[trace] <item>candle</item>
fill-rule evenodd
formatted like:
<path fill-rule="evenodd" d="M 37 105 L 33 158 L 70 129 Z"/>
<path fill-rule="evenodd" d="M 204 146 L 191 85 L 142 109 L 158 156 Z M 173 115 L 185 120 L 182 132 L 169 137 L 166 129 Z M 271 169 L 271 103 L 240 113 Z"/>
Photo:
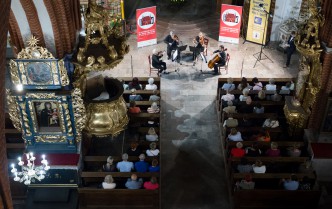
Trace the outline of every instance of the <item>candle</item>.
<path fill-rule="evenodd" d="M 29 157 L 29 153 L 26 154 L 27 159 L 29 159 L 30 155 Z"/>
<path fill-rule="evenodd" d="M 123 0 L 121 0 L 121 9 L 122 19 L 124 20 L 125 19 L 124 12 L 124 4 Z"/>
<path fill-rule="evenodd" d="M 10 167 L 15 168 L 15 165 L 13 164 L 10 165 L 12 166 Z"/>

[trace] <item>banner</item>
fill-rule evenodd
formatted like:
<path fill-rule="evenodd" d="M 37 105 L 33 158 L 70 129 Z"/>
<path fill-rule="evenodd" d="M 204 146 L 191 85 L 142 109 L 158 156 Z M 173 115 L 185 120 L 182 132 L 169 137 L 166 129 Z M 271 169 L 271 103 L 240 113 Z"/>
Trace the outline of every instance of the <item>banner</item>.
<path fill-rule="evenodd" d="M 241 25 L 242 7 L 240 6 L 236 6 L 232 5 L 222 4 L 221 9 L 220 27 L 219 32 L 219 41 L 225 42 L 234 43 L 238 44 L 239 42 L 240 31 Z"/>
<path fill-rule="evenodd" d="M 251 0 L 250 3 L 249 15 L 247 31 L 246 38 L 246 40 L 257 43 L 265 45 L 266 43 L 266 36 L 267 34 L 268 20 L 265 19 L 269 16 L 265 13 L 270 12 L 270 8 L 271 0 Z M 263 4 L 263 8 L 259 7 L 259 4 Z"/>
<path fill-rule="evenodd" d="M 152 6 L 154 7 L 150 7 L 136 10 L 137 33 L 137 45 L 138 47 L 142 47 L 150 45 L 157 44 L 156 23 L 156 6 Z"/>

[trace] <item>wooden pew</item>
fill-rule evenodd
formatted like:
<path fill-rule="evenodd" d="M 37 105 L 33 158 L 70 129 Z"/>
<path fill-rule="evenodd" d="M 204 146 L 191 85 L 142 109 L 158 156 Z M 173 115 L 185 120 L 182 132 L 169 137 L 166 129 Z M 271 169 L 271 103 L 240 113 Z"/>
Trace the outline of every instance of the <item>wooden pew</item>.
<path fill-rule="evenodd" d="M 291 173 L 254 173 L 249 174 L 251 175 L 253 179 L 286 179 L 288 178 L 293 174 Z M 300 179 L 301 179 L 306 176 L 307 177 L 310 179 L 314 180 L 316 179 L 316 175 L 313 173 L 295 173 L 296 176 Z M 232 173 L 232 178 L 235 180 L 239 180 L 244 179 L 247 174 L 245 173 Z"/>
<path fill-rule="evenodd" d="M 132 174 L 136 174 L 138 177 L 139 178 L 145 178 L 155 176 L 155 177 L 159 177 L 159 172 L 147 172 L 143 173 L 139 172 L 98 172 L 84 171 L 81 173 L 81 177 L 84 178 L 103 178 L 107 175 L 112 175 L 112 177 L 121 177 L 130 178 Z"/>
<path fill-rule="evenodd" d="M 84 158 L 84 162 L 101 162 L 106 163 L 108 156 L 85 156 Z M 128 159 L 128 161 L 133 162 L 135 162 L 139 160 L 139 158 L 135 156 L 129 156 Z M 121 156 L 112 156 L 115 163 L 116 162 L 122 161 L 122 160 Z M 159 158 L 159 156 L 154 157 L 150 157 L 148 156 L 144 159 L 148 162 L 152 162 L 153 159 Z"/>
<path fill-rule="evenodd" d="M 309 157 L 270 157 L 263 156 L 259 157 L 246 157 L 248 161 L 248 162 L 253 163 L 258 159 L 262 161 L 264 163 L 274 163 L 278 162 L 283 163 L 305 163 L 308 159 L 309 161 Z M 229 160 L 229 162 L 234 163 L 239 163 L 241 159 L 241 158 L 234 157 L 230 157 Z"/>
<path fill-rule="evenodd" d="M 96 208 L 121 209 L 134 209 L 138 208 L 151 209 L 160 209 L 159 202 L 159 190 L 146 190 L 142 189 L 138 190 L 118 189 L 108 189 L 110 190 L 105 189 L 85 188 L 78 188 L 79 198 L 79 203 L 80 209 Z"/>
<path fill-rule="evenodd" d="M 302 141 L 272 141 L 277 143 L 279 147 L 290 147 L 295 145 L 302 147 L 304 146 L 304 142 Z M 249 147 L 254 143 L 258 143 L 256 144 L 260 147 L 270 147 L 271 142 L 257 141 L 243 141 L 240 143 L 242 143 L 244 147 Z M 227 141 L 226 143 L 228 148 L 231 148 L 236 147 L 236 143 L 238 142 L 231 141 Z"/>
<path fill-rule="evenodd" d="M 272 128 L 263 128 L 260 126 L 254 126 L 252 127 L 236 127 L 237 131 L 241 132 L 242 133 L 254 132 L 258 132 L 265 129 L 269 131 L 269 133 L 278 133 L 282 132 L 282 129 L 280 127 Z M 231 128 L 226 128 L 228 133 L 230 132 Z"/>

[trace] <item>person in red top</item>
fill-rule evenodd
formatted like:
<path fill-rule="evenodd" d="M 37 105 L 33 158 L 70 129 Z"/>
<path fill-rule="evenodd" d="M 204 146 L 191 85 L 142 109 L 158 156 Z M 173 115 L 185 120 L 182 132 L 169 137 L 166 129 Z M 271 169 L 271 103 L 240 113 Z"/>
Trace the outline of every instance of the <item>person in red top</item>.
<path fill-rule="evenodd" d="M 132 113 L 140 113 L 141 112 L 140 108 L 136 106 L 136 102 L 135 101 L 131 101 L 130 104 L 129 112 Z"/>
<path fill-rule="evenodd" d="M 145 189 L 150 190 L 155 190 L 159 188 L 159 184 L 158 183 L 156 177 L 151 177 L 150 181 L 145 182 L 143 186 Z"/>
<path fill-rule="evenodd" d="M 236 144 L 236 148 L 232 148 L 231 151 L 231 156 L 234 157 L 243 157 L 245 154 L 245 150 L 243 148 L 243 144 L 241 142 L 237 142 Z"/>

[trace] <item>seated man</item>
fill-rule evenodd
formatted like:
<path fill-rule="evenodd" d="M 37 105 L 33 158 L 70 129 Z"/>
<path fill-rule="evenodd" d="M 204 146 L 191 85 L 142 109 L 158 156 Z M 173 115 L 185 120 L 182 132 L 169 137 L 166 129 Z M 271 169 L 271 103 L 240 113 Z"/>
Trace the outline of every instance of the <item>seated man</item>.
<path fill-rule="evenodd" d="M 134 165 L 133 162 L 129 162 L 128 159 L 128 154 L 126 153 L 125 152 L 122 156 L 122 161 L 117 163 L 117 169 L 121 172 L 130 172 L 134 169 Z"/>
<path fill-rule="evenodd" d="M 233 115 L 231 114 L 229 114 L 228 119 L 225 120 L 223 126 L 225 127 L 229 127 L 233 128 L 238 126 L 238 120 L 233 118 Z"/>
<path fill-rule="evenodd" d="M 160 97 L 158 95 L 158 91 L 157 90 L 153 90 L 153 95 L 152 95 L 149 97 L 149 101 L 159 101 L 160 99 Z"/>
<path fill-rule="evenodd" d="M 229 90 L 230 91 L 235 89 L 235 84 L 233 84 L 233 78 L 229 77 L 227 80 L 227 83 L 223 84 L 222 89 L 225 90 Z"/>
<path fill-rule="evenodd" d="M 136 94 L 136 89 L 134 88 L 130 90 L 132 91 L 130 92 L 132 92 L 130 96 L 129 94 L 129 101 L 142 101 L 143 99 L 141 95 Z"/>
<path fill-rule="evenodd" d="M 130 146 L 127 150 L 127 154 L 130 156 L 138 156 L 143 152 L 138 148 L 138 144 L 136 142 L 132 142 L 130 145 Z"/>
<path fill-rule="evenodd" d="M 265 87 L 266 90 L 271 91 L 276 91 L 276 88 L 275 79 L 271 78 L 269 80 L 269 85 L 268 83 Z"/>
<path fill-rule="evenodd" d="M 233 102 L 232 101 L 228 101 L 227 103 L 227 107 L 223 108 L 223 110 L 224 112 L 229 114 L 230 113 L 236 113 L 237 111 L 236 110 L 236 106 L 233 106 Z"/>
<path fill-rule="evenodd" d="M 130 106 L 128 110 L 129 114 L 130 113 L 136 114 L 141 112 L 141 109 L 140 108 L 136 106 L 136 102 L 134 101 L 130 101 Z"/>
<path fill-rule="evenodd" d="M 157 71 L 160 73 L 164 71 L 165 74 L 169 74 L 166 72 L 167 66 L 166 68 L 166 63 L 161 60 L 160 60 L 163 55 L 163 54 L 159 52 L 158 53 L 156 49 L 153 50 L 152 61 L 152 66 L 160 71 Z"/>
<path fill-rule="evenodd" d="M 214 69 L 214 75 L 217 75 L 218 73 L 218 67 L 221 66 L 225 66 L 226 62 L 226 55 L 225 50 L 223 45 L 220 45 L 219 48 L 219 50 L 214 51 L 213 54 L 218 53 L 218 55 L 220 58 L 220 59 L 216 64 L 215 62 Z"/>
<path fill-rule="evenodd" d="M 132 178 L 129 178 L 125 184 L 126 188 L 131 189 L 139 189 L 142 187 L 143 181 L 141 177 L 138 181 L 137 179 L 137 175 L 136 174 L 132 174 L 131 177 Z"/>
<path fill-rule="evenodd" d="M 297 190 L 299 186 L 299 182 L 297 176 L 294 174 L 292 174 L 290 178 L 290 179 L 287 180 L 283 179 L 281 181 L 283 184 L 284 189 L 287 190 Z"/>
<path fill-rule="evenodd" d="M 149 165 L 145 160 L 145 154 L 140 154 L 139 157 L 139 161 L 135 163 L 135 170 L 138 172 L 147 172 L 149 167 Z"/>

